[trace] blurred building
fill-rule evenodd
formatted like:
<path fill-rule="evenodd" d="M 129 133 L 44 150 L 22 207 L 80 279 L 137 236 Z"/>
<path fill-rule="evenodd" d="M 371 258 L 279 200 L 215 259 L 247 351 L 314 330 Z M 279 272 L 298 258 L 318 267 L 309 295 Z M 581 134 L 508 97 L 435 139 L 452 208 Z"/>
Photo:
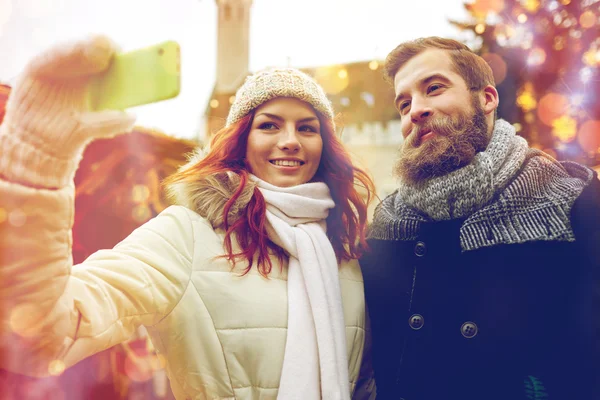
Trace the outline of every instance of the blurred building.
<path fill-rule="evenodd" d="M 402 141 L 399 124 L 399 116 L 393 104 L 394 94 L 392 87 L 383 80 L 382 62 L 376 60 L 301 69 L 316 79 L 323 87 L 332 103 L 337 116 L 338 133 L 344 143 L 360 165 L 367 169 L 373 175 L 378 191 L 378 196 L 382 197 L 392 192 L 397 184 L 391 173 L 398 147 Z M 249 74 L 249 28 L 251 0 L 216 0 L 218 8 L 218 38 L 217 77 L 211 97 L 204 115 L 206 136 L 209 137 L 224 126 L 227 115 L 235 93 Z"/>

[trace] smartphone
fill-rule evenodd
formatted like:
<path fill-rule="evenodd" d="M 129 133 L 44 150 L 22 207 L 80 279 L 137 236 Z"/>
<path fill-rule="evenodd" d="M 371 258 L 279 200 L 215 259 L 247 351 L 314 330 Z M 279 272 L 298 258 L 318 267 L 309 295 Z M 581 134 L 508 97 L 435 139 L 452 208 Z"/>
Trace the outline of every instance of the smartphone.
<path fill-rule="evenodd" d="M 167 41 L 159 44 L 125 53 L 116 54 L 107 70 L 93 79 L 89 87 L 88 96 L 90 109 L 94 111 L 105 110 L 123 110 L 127 108 L 160 101 L 176 97 L 180 91 L 180 47 L 176 41 Z"/>

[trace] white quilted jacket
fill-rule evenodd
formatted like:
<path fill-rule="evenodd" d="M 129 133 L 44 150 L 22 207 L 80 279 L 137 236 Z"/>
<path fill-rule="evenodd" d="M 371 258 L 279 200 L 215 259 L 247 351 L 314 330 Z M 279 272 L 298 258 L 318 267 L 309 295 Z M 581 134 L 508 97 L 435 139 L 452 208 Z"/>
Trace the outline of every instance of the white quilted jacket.
<path fill-rule="evenodd" d="M 270 279 L 260 276 L 255 269 L 243 277 L 225 259 L 214 259 L 223 253 L 223 230 L 212 226 L 210 222 L 219 208 L 203 212 L 207 219 L 191 209 L 199 197 L 184 202 L 188 207 L 174 205 L 135 231 L 113 249 L 97 252 L 80 265 L 72 266 L 71 252 L 74 192 L 72 187 L 51 190 L 31 188 L 0 180 L 0 209 L 6 218 L 0 220 L 0 345 L 2 350 L 0 366 L 21 373 L 42 375 L 63 363 L 68 367 L 88 356 L 128 339 L 139 325 L 144 325 L 150 332 L 153 344 L 166 360 L 172 389 L 177 399 L 276 399 L 286 342 L 287 314 L 286 262 L 282 269 L 275 259 Z M 357 261 L 341 264 L 340 276 L 346 327 L 349 376 L 353 390 L 358 377 L 363 350 L 365 316 L 362 278 Z M 198 195 L 198 188 L 185 188 Z"/>

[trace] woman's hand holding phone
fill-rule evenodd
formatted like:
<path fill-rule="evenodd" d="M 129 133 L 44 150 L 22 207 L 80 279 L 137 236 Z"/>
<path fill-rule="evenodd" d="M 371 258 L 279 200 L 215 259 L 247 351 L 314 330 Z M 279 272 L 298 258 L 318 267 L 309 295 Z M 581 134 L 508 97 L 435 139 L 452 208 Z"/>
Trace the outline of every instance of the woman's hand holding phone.
<path fill-rule="evenodd" d="M 64 187 L 72 180 L 85 145 L 96 138 L 104 138 L 131 131 L 136 117 L 124 112 L 111 110 L 98 112 L 91 111 L 89 101 L 89 86 L 108 69 L 116 51 L 114 43 L 105 36 L 95 36 L 86 40 L 58 45 L 39 55 L 29 62 L 12 91 L 7 106 L 5 117 L 0 129 L 0 175 L 5 179 L 12 181 L 40 187 Z"/>

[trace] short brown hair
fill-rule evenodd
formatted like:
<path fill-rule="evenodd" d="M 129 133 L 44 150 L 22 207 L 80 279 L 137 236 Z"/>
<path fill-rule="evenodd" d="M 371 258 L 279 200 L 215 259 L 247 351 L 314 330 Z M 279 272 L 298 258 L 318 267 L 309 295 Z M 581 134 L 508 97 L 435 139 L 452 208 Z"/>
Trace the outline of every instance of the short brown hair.
<path fill-rule="evenodd" d="M 471 50 L 464 44 L 455 40 L 438 37 L 430 37 L 422 38 L 402 43 L 389 53 L 385 60 L 384 69 L 384 76 L 385 80 L 393 85 L 395 76 L 399 69 L 413 57 L 428 49 L 439 49 L 446 50 L 450 55 L 455 71 L 464 79 L 467 86 L 470 90 L 480 90 L 489 85 L 496 86 L 491 68 L 486 61 Z"/>

